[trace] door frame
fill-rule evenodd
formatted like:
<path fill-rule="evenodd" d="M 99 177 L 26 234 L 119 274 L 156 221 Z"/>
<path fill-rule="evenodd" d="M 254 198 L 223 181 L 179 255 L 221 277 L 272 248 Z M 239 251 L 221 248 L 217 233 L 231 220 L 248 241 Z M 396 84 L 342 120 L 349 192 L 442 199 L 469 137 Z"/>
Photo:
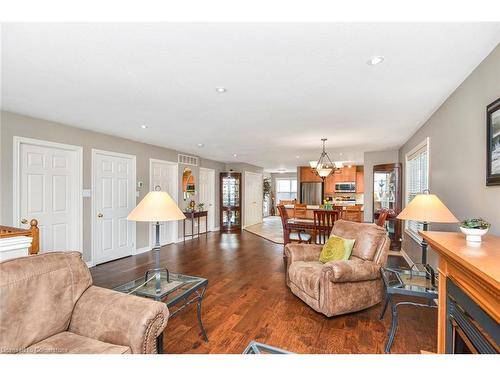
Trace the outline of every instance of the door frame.
<path fill-rule="evenodd" d="M 213 181 L 212 198 L 213 206 L 213 210 L 214 214 L 210 216 L 210 223 L 208 226 L 208 231 L 215 231 L 216 229 L 215 222 L 216 202 L 215 203 L 216 197 L 216 190 L 215 192 L 216 184 L 215 169 L 210 168 L 200 167 L 199 170 L 200 170 L 199 174 L 201 175 L 201 170 L 210 171 L 208 172 L 213 173 L 213 177 L 214 177 Z M 200 195 L 199 193 L 198 198 Z M 200 186 L 201 188 L 201 183 Z"/>
<path fill-rule="evenodd" d="M 175 175 L 176 177 L 174 183 L 174 192 L 175 190 L 174 196 L 171 197 L 179 207 L 178 196 L 179 198 L 179 163 L 170 161 L 152 158 L 149 158 L 149 190 L 148 192 L 152 191 L 152 182 L 153 178 L 152 173 L 152 167 L 153 163 L 159 163 L 171 165 L 175 166 L 176 171 Z M 147 251 L 151 250 L 154 244 L 153 243 L 152 233 L 153 223 L 149 223 L 148 240 L 148 245 Z M 179 228 L 178 221 L 174 221 L 177 225 L 174 226 L 174 234 L 173 232 L 174 240 L 173 244 L 178 242 L 178 238 Z"/>
<path fill-rule="evenodd" d="M 95 241 L 96 208 L 95 206 L 96 202 L 95 195 L 95 172 L 94 168 L 95 156 L 98 154 L 126 158 L 132 160 L 133 167 L 132 176 L 134 189 L 132 190 L 131 194 L 133 194 L 135 206 L 137 203 L 137 197 L 136 190 L 137 192 L 136 179 L 136 155 L 115 152 L 92 148 L 91 151 L 91 254 L 90 266 L 95 266 L 95 252 L 96 248 Z M 133 255 L 137 248 L 136 237 L 136 222 L 132 220 L 132 237 L 133 247 L 132 252 L 128 255 Z"/>
<path fill-rule="evenodd" d="M 74 193 L 72 199 L 76 199 L 76 211 L 74 215 L 74 219 L 76 226 L 76 243 L 79 245 L 77 250 L 83 254 L 83 149 L 81 146 L 59 143 L 26 137 L 14 136 L 13 139 L 13 226 L 17 226 L 20 220 L 20 194 L 19 190 L 20 186 L 20 153 L 22 144 L 32 145 L 50 148 L 60 149 L 73 152 L 75 152 L 77 168 L 75 172 L 76 176 L 76 188 Z"/>
<path fill-rule="evenodd" d="M 263 175 L 262 173 L 258 173 L 246 171 L 244 173 L 245 178 L 244 183 L 244 215 L 243 228 L 247 227 L 248 201 L 247 202 L 248 198 L 247 192 L 248 194 L 247 183 L 247 176 L 250 175 L 256 176 L 260 176 L 261 179 L 263 179 Z M 259 202 L 257 202 L 258 205 L 260 201 L 260 206 L 261 211 L 261 223 L 263 220 L 263 205 L 262 201 L 263 199 L 262 195 L 260 195 Z"/>

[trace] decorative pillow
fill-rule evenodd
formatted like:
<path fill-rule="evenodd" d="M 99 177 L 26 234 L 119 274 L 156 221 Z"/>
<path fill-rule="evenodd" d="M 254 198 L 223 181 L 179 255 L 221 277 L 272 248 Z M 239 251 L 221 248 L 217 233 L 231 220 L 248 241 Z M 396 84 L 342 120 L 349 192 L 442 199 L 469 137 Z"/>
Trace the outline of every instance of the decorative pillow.
<path fill-rule="evenodd" d="M 355 241 L 355 239 L 346 239 L 332 234 L 323 247 L 320 256 L 319 261 L 322 263 L 326 263 L 331 261 L 340 260 L 348 260 L 351 254 Z"/>

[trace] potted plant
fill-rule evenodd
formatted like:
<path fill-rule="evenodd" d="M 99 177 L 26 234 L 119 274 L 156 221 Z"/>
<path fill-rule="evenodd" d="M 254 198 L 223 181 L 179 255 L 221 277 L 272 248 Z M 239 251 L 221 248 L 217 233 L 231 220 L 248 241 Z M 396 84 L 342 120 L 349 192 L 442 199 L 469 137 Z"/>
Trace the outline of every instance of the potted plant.
<path fill-rule="evenodd" d="M 466 235 L 466 240 L 472 242 L 481 242 L 481 237 L 486 234 L 491 224 L 481 218 L 473 218 L 471 219 L 466 219 L 461 222 L 460 228 L 461 232 Z"/>

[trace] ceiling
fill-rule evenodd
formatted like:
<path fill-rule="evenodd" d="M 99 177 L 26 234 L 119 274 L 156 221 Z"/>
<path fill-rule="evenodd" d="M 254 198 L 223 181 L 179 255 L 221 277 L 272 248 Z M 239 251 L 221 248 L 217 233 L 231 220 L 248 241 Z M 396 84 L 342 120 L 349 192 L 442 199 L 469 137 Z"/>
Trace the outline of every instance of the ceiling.
<path fill-rule="evenodd" d="M 363 152 L 399 148 L 500 41 L 500 23 L 355 24 L 351 23 L 323 24 L 233 24 L 229 23 L 209 24 L 130 24 L 4 24 L 2 28 L 2 109 L 124 137 L 181 151 L 224 162 L 244 162 L 263 167 L 268 171 L 295 170 L 295 166 L 319 158 L 322 137 L 328 137 L 327 148 L 334 160 L 362 163 Z M 385 57 L 383 64 L 369 66 L 366 61 L 377 54 Z M 226 93 L 217 93 L 215 87 L 227 87 Z"/>

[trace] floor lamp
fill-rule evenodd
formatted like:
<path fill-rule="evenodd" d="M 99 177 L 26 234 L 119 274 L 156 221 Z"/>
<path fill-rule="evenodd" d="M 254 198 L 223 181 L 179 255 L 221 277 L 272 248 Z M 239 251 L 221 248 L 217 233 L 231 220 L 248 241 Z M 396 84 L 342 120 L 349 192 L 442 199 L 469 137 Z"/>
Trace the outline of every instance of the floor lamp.
<path fill-rule="evenodd" d="M 155 244 L 153 248 L 155 255 L 155 268 L 148 270 L 146 273 L 147 276 L 150 272 L 155 272 L 155 290 L 158 295 L 161 291 L 160 271 L 166 270 L 167 274 L 167 282 L 169 282 L 169 269 L 160 267 L 160 222 L 182 220 L 186 217 L 174 201 L 167 192 L 160 191 L 160 187 L 156 186 L 154 191 L 148 193 L 141 201 L 130 213 L 126 218 L 131 221 L 153 222 L 155 226 Z"/>
<path fill-rule="evenodd" d="M 435 194 L 430 194 L 428 190 L 426 193 L 416 195 L 400 213 L 397 217 L 397 219 L 404 220 L 409 220 L 421 222 L 423 225 L 423 230 L 427 231 L 429 223 L 458 223 L 457 219 Z M 421 243 L 422 249 L 422 264 L 427 266 L 427 248 L 428 244 L 426 240 L 423 238 Z"/>

